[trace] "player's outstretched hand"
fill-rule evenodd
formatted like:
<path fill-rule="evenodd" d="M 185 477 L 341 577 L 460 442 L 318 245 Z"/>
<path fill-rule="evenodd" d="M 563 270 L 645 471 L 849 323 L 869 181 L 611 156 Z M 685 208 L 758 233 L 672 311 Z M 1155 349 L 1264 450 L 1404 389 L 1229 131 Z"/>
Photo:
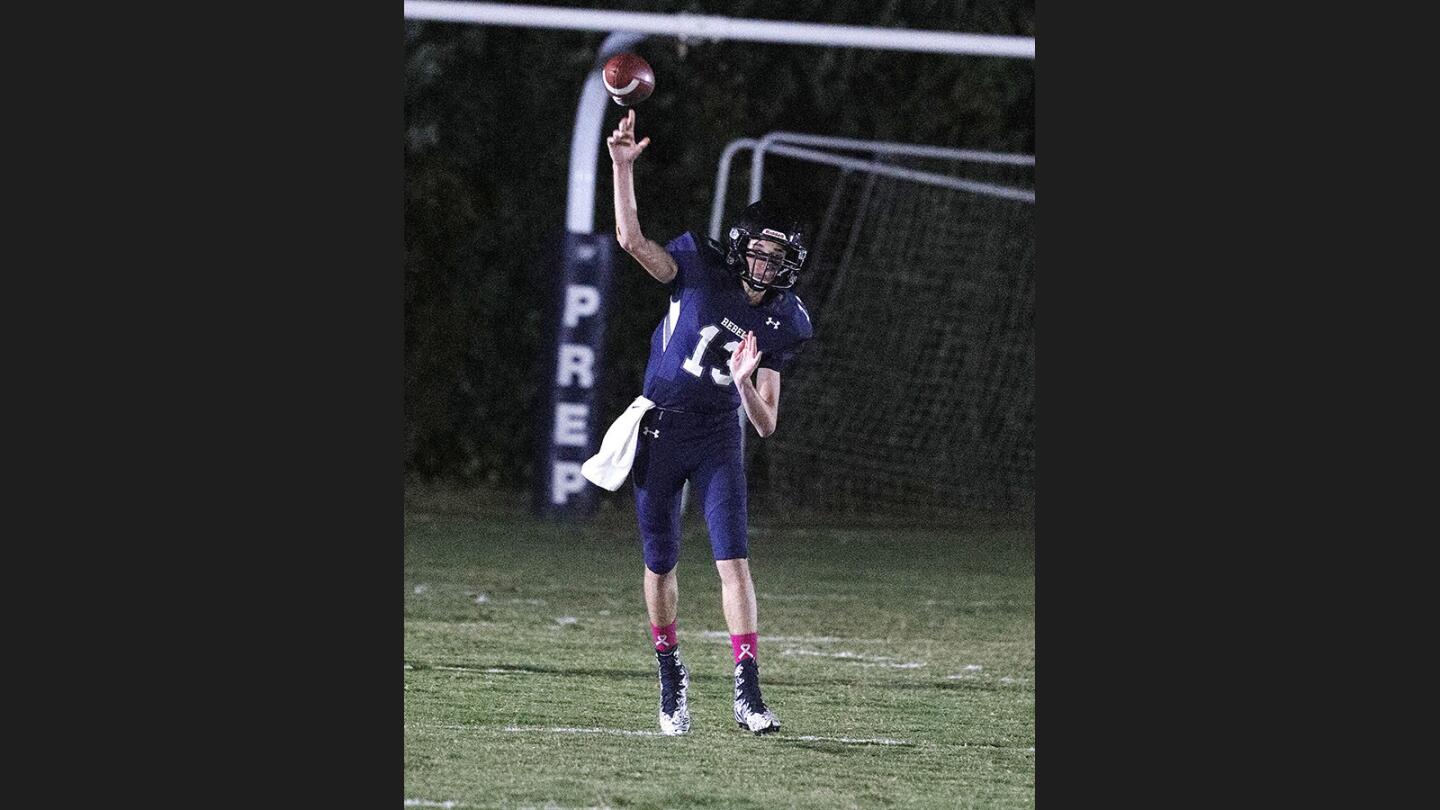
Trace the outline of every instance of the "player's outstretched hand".
<path fill-rule="evenodd" d="M 637 144 L 634 136 L 635 110 L 631 109 L 625 118 L 621 119 L 617 128 L 607 140 L 607 146 L 613 162 L 618 163 L 632 163 L 650 143 L 650 138 L 646 137 Z"/>
<path fill-rule="evenodd" d="M 747 332 L 740 345 L 732 354 L 728 362 L 732 377 L 735 381 L 748 380 L 757 368 L 762 354 L 758 349 L 758 343 L 753 332 Z"/>

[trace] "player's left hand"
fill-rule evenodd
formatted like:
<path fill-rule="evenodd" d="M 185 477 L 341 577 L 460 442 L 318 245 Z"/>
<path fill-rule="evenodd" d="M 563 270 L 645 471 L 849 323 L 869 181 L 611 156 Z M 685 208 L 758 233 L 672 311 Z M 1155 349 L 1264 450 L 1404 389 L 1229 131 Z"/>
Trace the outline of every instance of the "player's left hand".
<path fill-rule="evenodd" d="M 738 383 L 743 380 L 748 381 L 757 369 L 762 354 L 758 349 L 758 343 L 753 332 L 747 332 L 740 345 L 732 354 L 728 362 L 732 378 Z"/>

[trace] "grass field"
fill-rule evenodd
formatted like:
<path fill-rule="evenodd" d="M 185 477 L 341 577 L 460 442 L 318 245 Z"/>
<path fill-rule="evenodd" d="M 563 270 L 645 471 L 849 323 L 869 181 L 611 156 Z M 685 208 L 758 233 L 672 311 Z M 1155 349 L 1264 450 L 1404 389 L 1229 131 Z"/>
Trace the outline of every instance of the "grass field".
<path fill-rule="evenodd" d="M 405 806 L 456 807 L 816 807 L 1030 807 L 1035 799 L 1034 544 L 1030 529 L 860 529 L 756 519 L 752 532 L 752 566 L 759 602 L 761 679 L 767 701 L 784 723 L 781 732 L 759 738 L 737 729 L 731 716 L 731 655 L 703 522 L 689 514 L 680 567 L 680 645 L 691 674 L 692 733 L 680 738 L 658 736 L 656 672 L 641 595 L 641 565 L 633 521 L 625 512 L 607 511 L 590 524 L 564 525 L 531 518 L 517 505 L 457 511 L 410 501 L 405 518 Z"/>

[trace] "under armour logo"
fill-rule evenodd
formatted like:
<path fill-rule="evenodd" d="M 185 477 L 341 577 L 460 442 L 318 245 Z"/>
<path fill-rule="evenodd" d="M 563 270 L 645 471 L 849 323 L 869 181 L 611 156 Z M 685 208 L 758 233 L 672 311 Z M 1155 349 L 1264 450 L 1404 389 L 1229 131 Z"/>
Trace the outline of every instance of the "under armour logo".
<path fill-rule="evenodd" d="M 667 635 L 663 634 L 659 634 L 655 643 L 656 648 L 659 648 L 667 644 Z"/>
<path fill-rule="evenodd" d="M 742 643 L 740 646 L 740 653 L 737 660 L 742 660 L 748 655 L 752 660 L 756 658 L 751 650 L 751 645 Z"/>
<path fill-rule="evenodd" d="M 658 429 L 651 430 L 642 428 L 642 433 L 651 436 L 655 438 L 659 438 L 660 434 Z"/>
<path fill-rule="evenodd" d="M 777 330 L 780 322 L 777 320 L 766 317 L 766 325 L 768 325 Z"/>

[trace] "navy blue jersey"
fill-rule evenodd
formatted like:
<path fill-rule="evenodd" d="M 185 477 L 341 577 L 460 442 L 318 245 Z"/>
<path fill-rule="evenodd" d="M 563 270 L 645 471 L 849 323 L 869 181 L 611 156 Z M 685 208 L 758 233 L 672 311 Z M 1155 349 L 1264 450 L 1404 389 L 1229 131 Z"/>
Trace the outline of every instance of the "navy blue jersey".
<path fill-rule="evenodd" d="M 735 412 L 742 402 L 729 374 L 728 360 L 747 331 L 754 331 L 761 357 L 759 366 L 783 373 L 813 333 L 809 315 L 793 290 L 775 291 L 759 305 L 751 306 L 736 272 L 726 268 L 722 252 L 712 243 L 686 231 L 665 246 L 679 268 L 671 284 L 670 309 L 653 334 L 643 393 L 660 407 L 696 413 Z"/>

